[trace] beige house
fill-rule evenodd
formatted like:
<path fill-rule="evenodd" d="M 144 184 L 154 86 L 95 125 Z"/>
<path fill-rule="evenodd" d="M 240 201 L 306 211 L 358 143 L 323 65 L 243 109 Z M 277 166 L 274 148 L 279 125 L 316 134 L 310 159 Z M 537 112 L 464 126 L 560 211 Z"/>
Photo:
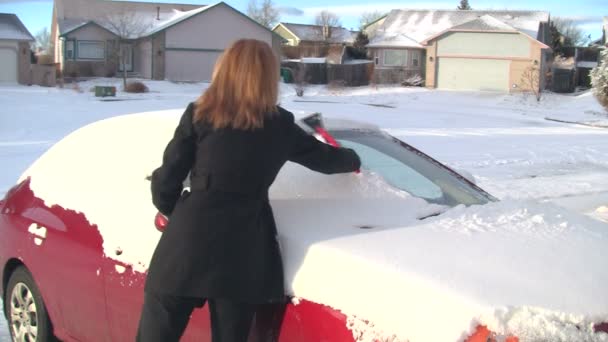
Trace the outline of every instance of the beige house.
<path fill-rule="evenodd" d="M 551 50 L 545 43 L 549 41 L 549 14 L 545 12 L 521 11 L 393 10 L 378 28 L 368 46 L 375 63 L 375 76 L 379 82 L 400 82 L 416 75 L 423 76 L 427 87 L 460 90 L 483 90 L 505 92 L 527 90 L 532 83 L 544 88 L 544 76 Z M 533 79 L 527 77 L 532 70 Z"/>
<path fill-rule="evenodd" d="M 30 80 L 31 59 L 30 44 L 34 39 L 27 29 L 15 14 L 4 13 L 0 13 L 0 83 L 6 82 L 11 83 L 29 84 Z"/>
<path fill-rule="evenodd" d="M 354 43 L 357 33 L 342 27 L 325 26 L 289 23 L 279 23 L 271 30 L 283 39 L 283 55 L 288 58 L 313 57 L 330 57 L 334 60 L 339 60 L 344 46 L 349 46 Z"/>
<path fill-rule="evenodd" d="M 113 76 L 124 68 L 129 72 L 143 78 L 177 81 L 210 81 L 215 61 L 224 49 L 237 39 L 250 38 L 265 41 L 279 53 L 281 39 L 269 30 L 222 1 L 209 6 L 120 1 L 90 0 L 55 0 L 51 36 L 55 49 L 55 61 L 60 64 L 65 76 Z"/>

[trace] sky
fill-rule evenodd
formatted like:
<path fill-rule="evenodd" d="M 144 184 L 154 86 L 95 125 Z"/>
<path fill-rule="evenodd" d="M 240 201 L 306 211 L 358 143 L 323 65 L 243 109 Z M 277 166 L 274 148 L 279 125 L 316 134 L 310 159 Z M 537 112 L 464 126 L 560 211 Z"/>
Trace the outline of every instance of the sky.
<path fill-rule="evenodd" d="M 339 15 L 343 27 L 351 29 L 357 29 L 359 25 L 359 18 L 362 13 L 378 11 L 387 12 L 393 9 L 407 8 L 418 9 L 453 9 L 459 4 L 459 0 L 401 1 L 381 0 L 377 1 L 361 0 L 274 0 L 275 5 L 281 9 L 281 21 L 297 23 L 313 23 L 315 14 L 322 10 L 328 10 Z M 548 11 L 553 18 L 557 16 L 571 19 L 578 23 L 580 28 L 594 40 L 601 38 L 602 16 L 608 16 L 608 0 L 581 0 L 577 1 L 533 0 L 468 0 L 473 9 L 518 10 L 537 10 Z M 0 13 L 16 13 L 31 33 L 35 34 L 43 28 L 51 25 L 52 10 L 53 0 L 0 0 Z M 147 0 L 151 2 L 172 2 L 202 4 L 212 4 L 218 0 Z M 224 0 L 231 6 L 245 13 L 249 0 Z"/>

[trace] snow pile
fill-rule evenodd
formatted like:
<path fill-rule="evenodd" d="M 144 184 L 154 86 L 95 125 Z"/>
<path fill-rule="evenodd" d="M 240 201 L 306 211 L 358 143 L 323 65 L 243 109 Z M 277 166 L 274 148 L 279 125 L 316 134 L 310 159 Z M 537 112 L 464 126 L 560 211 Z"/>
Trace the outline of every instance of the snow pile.
<path fill-rule="evenodd" d="M 587 325 L 608 320 L 608 231 L 603 224 L 552 205 L 529 202 L 509 201 L 467 208 L 455 208 L 436 218 L 423 221 L 411 220 L 412 212 L 422 208 L 404 199 L 392 209 L 387 202 L 367 202 L 366 207 L 347 202 L 344 207 L 321 200 L 311 202 L 293 201 L 279 201 L 274 204 L 283 249 L 288 289 L 297 297 L 332 306 L 350 316 L 350 324 L 356 327 L 355 334 L 363 333 L 358 341 L 371 341 L 396 335 L 400 340 L 419 341 L 455 341 L 470 334 L 479 322 L 502 335 L 514 334 L 534 341 L 539 336 L 550 336 L 550 341 L 573 341 L 572 336 L 587 336 L 586 327 L 577 335 L 567 329 L 574 322 Z M 362 230 L 353 228 L 361 224 L 377 228 Z M 397 218 L 386 214 L 393 210 L 401 210 Z"/>

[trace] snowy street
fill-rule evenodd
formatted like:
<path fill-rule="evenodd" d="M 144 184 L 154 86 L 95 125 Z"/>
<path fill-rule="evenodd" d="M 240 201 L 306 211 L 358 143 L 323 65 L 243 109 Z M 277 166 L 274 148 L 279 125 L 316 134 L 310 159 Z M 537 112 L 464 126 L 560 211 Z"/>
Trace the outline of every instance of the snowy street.
<path fill-rule="evenodd" d="M 567 95 L 547 93 L 540 103 L 527 95 L 471 92 L 453 92 L 418 88 L 386 87 L 330 88 L 323 86 L 308 86 L 303 97 L 297 97 L 291 85 L 281 84 L 281 106 L 297 115 L 320 111 L 326 117 L 358 120 L 372 123 L 457 170 L 465 170 L 474 175 L 478 185 L 499 199 L 528 199 L 540 201 L 551 201 L 605 222 L 608 228 L 608 115 L 589 92 Z M 0 85 L 0 199 L 11 188 L 27 167 L 51 146 L 73 130 L 95 121 L 119 115 L 160 110 L 184 108 L 202 92 L 206 84 L 180 84 L 158 81 L 145 81 L 151 91 L 145 95 L 120 93 L 109 101 L 101 101 L 89 90 L 95 85 L 119 85 L 121 81 L 116 79 L 99 79 L 80 83 L 78 92 L 69 84 L 63 89 Z M 6 322 L 0 319 L 0 342 L 9 340 Z"/>

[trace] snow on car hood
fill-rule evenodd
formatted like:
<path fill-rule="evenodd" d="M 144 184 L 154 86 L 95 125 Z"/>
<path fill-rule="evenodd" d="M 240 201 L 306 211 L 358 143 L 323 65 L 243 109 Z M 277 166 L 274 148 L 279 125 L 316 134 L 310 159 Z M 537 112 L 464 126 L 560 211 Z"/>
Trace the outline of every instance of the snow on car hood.
<path fill-rule="evenodd" d="M 361 222 L 370 225 L 382 221 L 386 203 L 369 203 L 367 209 L 360 208 L 334 210 L 335 206 L 322 200 L 304 203 L 280 201 L 273 204 L 279 225 L 289 289 L 295 296 L 334 306 L 359 322 L 373 322 L 374 327 L 364 326 L 368 333 L 359 340 L 368 341 L 394 334 L 410 341 L 457 341 L 468 335 L 467 327 L 474 328 L 479 321 L 495 332 L 516 334 L 523 341 L 548 340 L 552 341 L 601 340 L 602 336 L 593 334 L 592 324 L 608 320 L 608 226 L 550 204 L 508 200 L 481 206 L 457 207 L 436 218 L 404 226 L 386 226 L 364 231 L 351 224 L 324 226 L 324 216 L 365 216 L 360 212 L 367 212 L 367 220 Z"/>
<path fill-rule="evenodd" d="M 417 219 L 444 210 L 392 188 L 376 175 L 370 173 L 324 176 L 289 163 L 279 176 L 270 193 L 279 231 L 288 291 L 295 296 L 331 306 L 347 314 L 352 328 L 363 342 L 388 333 L 413 342 L 454 341 L 461 339 L 480 321 L 496 332 L 515 332 L 518 336 L 555 341 L 594 340 L 582 335 L 591 322 L 608 321 L 608 241 L 606 225 L 548 204 L 508 201 L 480 206 L 454 208 L 436 218 Z M 20 179 L 31 177 L 31 189 L 50 206 L 55 204 L 84 214 L 102 235 L 104 252 L 107 256 L 131 265 L 135 271 L 144 272 L 160 236 L 153 226 L 154 208 L 151 202 L 150 184 L 146 177 L 160 164 L 163 151 L 177 124 L 181 110 L 114 117 L 83 127 L 56 144 L 29 168 Z"/>

